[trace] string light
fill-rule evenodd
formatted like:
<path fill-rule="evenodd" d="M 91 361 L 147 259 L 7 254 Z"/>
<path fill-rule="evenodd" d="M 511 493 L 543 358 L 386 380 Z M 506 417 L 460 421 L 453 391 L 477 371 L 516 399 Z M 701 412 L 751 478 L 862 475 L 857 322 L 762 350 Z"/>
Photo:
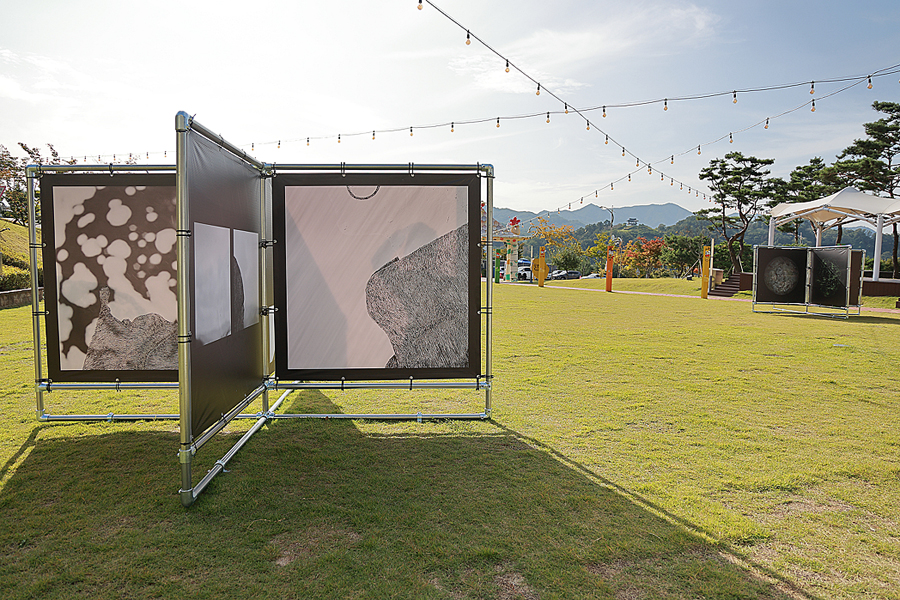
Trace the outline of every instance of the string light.
<path fill-rule="evenodd" d="M 279 139 L 277 146 L 277 149 L 280 149 L 281 147 L 281 143 Z"/>
<path fill-rule="evenodd" d="M 614 190 L 613 183 L 610 184 L 610 189 L 611 191 Z"/>
<path fill-rule="evenodd" d="M 871 74 L 868 78 L 868 82 L 867 89 L 873 89 L 872 79 L 871 78 Z"/>
<path fill-rule="evenodd" d="M 624 147 L 624 145 L 621 150 L 623 158 L 626 155 L 626 151 Z"/>
<path fill-rule="evenodd" d="M 423 8 L 422 0 L 419 0 L 418 5 L 418 9 L 420 10 L 424 9 Z"/>
<path fill-rule="evenodd" d="M 816 82 L 812 81 L 811 80 L 810 85 L 811 85 L 810 94 L 814 94 L 815 92 L 814 83 Z"/>
<path fill-rule="evenodd" d="M 766 122 L 764 128 L 764 129 L 768 129 L 769 127 L 769 119 L 767 116 Z"/>
<path fill-rule="evenodd" d="M 412 138 L 413 134 L 413 127 L 410 127 L 410 135 Z"/>
<path fill-rule="evenodd" d="M 660 180 L 663 181 L 664 181 L 664 174 L 661 173 L 661 177 Z"/>
<path fill-rule="evenodd" d="M 638 159 L 636 159 L 636 167 L 640 167 L 640 160 Z"/>
<path fill-rule="evenodd" d="M 605 143 L 607 146 L 609 142 L 609 138 L 608 134 L 605 134 Z"/>
<path fill-rule="evenodd" d="M 337 143 L 341 143 L 341 134 L 338 134 Z"/>
<path fill-rule="evenodd" d="M 666 111 L 668 110 L 667 103 L 667 99 L 664 99 L 664 105 L 663 110 Z"/>
<path fill-rule="evenodd" d="M 737 98 L 736 91 L 737 90 L 733 91 L 733 103 L 736 104 L 737 102 Z"/>
<path fill-rule="evenodd" d="M 811 112 L 815 112 L 816 111 L 815 100 L 812 101 Z"/>
<path fill-rule="evenodd" d="M 568 114 L 569 112 L 567 103 L 564 103 L 565 107 L 565 114 Z"/>
<path fill-rule="evenodd" d="M 311 138 L 307 137 L 307 146 L 311 145 L 310 144 L 310 139 Z"/>
<path fill-rule="evenodd" d="M 496 121 L 496 127 L 499 128 L 500 126 L 500 121 L 499 116 Z"/>
<path fill-rule="evenodd" d="M 548 123 L 550 123 L 550 114 L 551 113 L 547 112 L 547 116 L 546 121 Z"/>
<path fill-rule="evenodd" d="M 674 181 L 671 177 L 670 179 L 670 186 L 673 186 L 674 185 Z"/>
<path fill-rule="evenodd" d="M 697 150 L 697 154 L 699 155 L 701 154 L 701 150 L 700 145 L 698 145 Z"/>
<path fill-rule="evenodd" d="M 507 58 L 506 63 L 505 72 L 509 73 L 510 72 L 510 68 L 508 59 Z"/>
<path fill-rule="evenodd" d="M 454 131 L 454 124 L 455 123 L 451 122 L 451 133 L 455 132 Z"/>
<path fill-rule="evenodd" d="M 539 82 L 537 85 L 536 95 L 540 95 L 540 92 L 541 86 Z"/>
<path fill-rule="evenodd" d="M 251 145 L 251 151 L 254 151 L 255 147 L 255 145 L 253 142 Z"/>
<path fill-rule="evenodd" d="M 674 164 L 674 155 L 672 155 L 670 160 L 670 164 Z"/>
<path fill-rule="evenodd" d="M 586 129 L 589 130 L 590 130 L 590 123 L 591 122 L 587 121 Z"/>
<path fill-rule="evenodd" d="M 628 177 L 628 181 L 631 182 L 631 175 L 629 172 Z"/>
<path fill-rule="evenodd" d="M 372 140 L 375 140 L 376 133 L 375 130 L 373 130 L 372 135 Z"/>
<path fill-rule="evenodd" d="M 602 117 L 605 118 L 606 118 L 606 108 L 604 105 L 602 108 Z"/>
<path fill-rule="evenodd" d="M 733 143 L 733 140 L 732 133 L 729 133 L 729 143 Z"/>
<path fill-rule="evenodd" d="M 466 45 L 470 45 L 471 43 L 470 34 L 468 30 L 467 29 Z"/>

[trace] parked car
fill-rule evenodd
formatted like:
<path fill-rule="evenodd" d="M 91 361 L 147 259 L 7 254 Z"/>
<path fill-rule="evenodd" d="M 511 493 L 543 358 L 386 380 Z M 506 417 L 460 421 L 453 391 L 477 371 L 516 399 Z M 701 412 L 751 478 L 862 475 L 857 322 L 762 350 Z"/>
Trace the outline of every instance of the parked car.
<path fill-rule="evenodd" d="M 562 276 L 567 272 L 564 270 L 555 270 L 550 273 L 549 278 L 552 280 L 565 278 Z"/>
<path fill-rule="evenodd" d="M 570 270 L 572 271 L 564 271 L 560 279 L 581 279 L 581 271 Z"/>
<path fill-rule="evenodd" d="M 528 281 L 532 280 L 532 272 L 530 266 L 522 266 L 518 268 L 517 279 L 521 281 L 524 280 Z"/>
<path fill-rule="evenodd" d="M 589 279 L 602 278 L 602 276 L 600 274 L 596 273 L 591 273 L 591 274 L 584 276 L 583 279 Z"/>

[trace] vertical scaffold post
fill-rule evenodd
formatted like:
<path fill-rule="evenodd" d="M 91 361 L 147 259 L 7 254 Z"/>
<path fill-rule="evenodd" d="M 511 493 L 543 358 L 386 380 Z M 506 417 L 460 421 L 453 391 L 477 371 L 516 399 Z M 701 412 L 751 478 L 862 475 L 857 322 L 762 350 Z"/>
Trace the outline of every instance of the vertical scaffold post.
<path fill-rule="evenodd" d="M 42 382 L 42 367 L 40 350 L 41 342 L 39 281 L 38 274 L 39 255 L 36 228 L 36 206 L 34 177 L 37 167 L 31 165 L 26 168 L 29 229 L 29 241 L 30 275 L 32 298 L 33 342 L 36 403 L 36 415 L 39 420 L 44 414 Z"/>
<path fill-rule="evenodd" d="M 493 195 L 494 169 L 492 165 L 484 165 L 484 169 L 487 180 L 486 185 L 487 189 L 486 210 L 487 263 L 486 280 L 485 363 L 485 376 L 487 384 L 485 391 L 485 416 L 490 419 L 491 413 L 492 373 L 492 327 L 493 293 L 492 287 L 493 275 L 492 271 L 493 259 Z"/>
<path fill-rule="evenodd" d="M 188 190 L 187 145 L 191 118 L 183 111 L 176 114 L 176 183 L 177 263 L 178 343 L 179 398 L 180 418 L 180 440 L 179 461 L 181 468 L 181 487 L 179 491 L 183 506 L 189 506 L 194 502 L 191 468 L 192 450 L 191 401 L 190 346 L 191 337 L 190 324 L 191 309 L 189 289 L 190 273 L 190 219 Z"/>
<path fill-rule="evenodd" d="M 267 292 L 267 257 L 270 233 L 267 226 L 267 211 L 266 178 L 269 174 L 274 175 L 274 168 L 270 173 L 264 169 L 260 173 L 260 232 L 263 242 L 260 246 L 259 268 L 262 276 L 259 280 L 259 295 L 260 299 L 259 306 L 263 307 L 261 318 L 262 356 L 263 380 L 267 381 L 270 374 L 269 369 L 269 331 L 270 321 L 273 317 L 268 309 L 269 303 Z M 262 412 L 267 413 L 269 409 L 268 385 L 262 394 Z"/>

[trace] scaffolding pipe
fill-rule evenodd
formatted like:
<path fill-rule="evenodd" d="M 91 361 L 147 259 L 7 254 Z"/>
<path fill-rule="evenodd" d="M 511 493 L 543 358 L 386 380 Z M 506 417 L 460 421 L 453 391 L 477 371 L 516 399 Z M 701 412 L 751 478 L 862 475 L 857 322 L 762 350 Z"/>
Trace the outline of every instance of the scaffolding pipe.
<path fill-rule="evenodd" d="M 394 171 L 414 173 L 418 171 L 470 172 L 479 172 L 493 167 L 486 165 L 456 164 L 452 165 L 442 164 L 357 164 L 336 163 L 328 164 L 273 164 L 266 163 L 265 168 L 278 172 L 295 171 L 337 171 L 341 172 L 360 171 Z"/>
<path fill-rule="evenodd" d="M 190 350 L 191 335 L 190 326 L 191 307 L 190 288 L 190 219 L 188 189 L 187 150 L 187 139 L 191 125 L 190 117 L 183 111 L 176 114 L 176 239 L 177 287 L 179 399 L 180 425 L 180 440 L 179 461 L 181 465 L 181 487 L 179 491 L 182 503 L 186 507 L 193 503 L 191 467 L 191 461 L 194 451 L 191 447 L 192 440 Z"/>
<path fill-rule="evenodd" d="M 490 418 L 488 414 L 484 413 L 440 414 L 421 413 L 399 414 L 353 414 L 333 413 L 331 414 L 285 414 L 273 415 L 271 419 L 320 419 L 324 420 L 333 419 L 356 420 L 415 420 L 419 422 L 426 420 L 482 420 Z"/>
<path fill-rule="evenodd" d="M 119 391 L 149 389 L 169 389 L 173 390 L 178 389 L 179 385 L 175 382 L 128 383 L 124 382 L 116 383 L 59 383 L 43 380 L 37 385 L 41 391 L 50 392 L 58 390 L 112 390 Z"/>
<path fill-rule="evenodd" d="M 493 195 L 494 170 L 492 165 L 484 165 L 484 169 L 487 180 L 486 184 L 487 188 L 486 211 L 488 258 L 488 268 L 486 280 L 486 295 L 485 344 L 485 378 L 489 384 L 492 380 L 492 342 L 493 278 L 491 270 L 493 263 Z M 489 417 L 491 413 L 491 389 L 489 385 L 485 388 L 485 414 Z"/>
<path fill-rule="evenodd" d="M 213 467 L 198 483 L 191 492 L 192 496 L 192 500 L 195 500 L 205 489 L 215 476 L 222 472 L 224 468 L 227 464 L 255 433 L 265 424 L 274 417 L 274 411 L 276 411 L 291 392 L 291 389 L 283 393 L 269 411 L 261 416 L 257 421 L 235 444 L 221 459 L 217 461 Z"/>
<path fill-rule="evenodd" d="M 402 381 L 391 382 L 288 382 L 276 381 L 270 384 L 271 388 L 277 390 L 285 389 L 290 390 L 316 389 L 337 390 L 368 389 L 393 389 L 404 390 L 427 389 L 473 389 L 477 390 L 490 388 L 490 382 L 479 380 L 471 382 L 426 382 Z"/>
<path fill-rule="evenodd" d="M 40 351 L 41 344 L 39 283 L 37 267 L 38 263 L 38 247 L 36 229 L 37 225 L 36 220 L 35 191 L 34 178 L 37 167 L 31 165 L 26 168 L 28 212 L 29 224 L 29 246 L 32 316 L 35 387 L 36 403 L 36 414 L 38 418 L 44 413 L 43 393 L 39 385 L 42 379 L 42 367 Z"/>

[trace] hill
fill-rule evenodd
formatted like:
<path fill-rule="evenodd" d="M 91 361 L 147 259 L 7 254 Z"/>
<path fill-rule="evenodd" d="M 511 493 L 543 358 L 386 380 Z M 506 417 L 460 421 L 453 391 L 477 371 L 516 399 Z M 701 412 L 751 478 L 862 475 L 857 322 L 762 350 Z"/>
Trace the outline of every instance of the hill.
<path fill-rule="evenodd" d="M 548 216 L 545 212 L 535 213 L 528 211 L 520 211 L 504 208 L 494 208 L 494 218 L 501 223 L 508 223 L 514 216 L 525 223 L 533 219 L 539 214 L 548 218 L 551 223 L 557 226 L 569 225 L 576 229 L 595 223 L 608 222 L 610 218 L 610 212 L 604 208 L 591 203 L 575 210 L 563 210 L 558 213 L 552 211 Z M 639 205 L 625 207 L 613 207 L 615 224 L 625 223 L 632 218 L 637 219 L 638 223 L 654 227 L 661 225 L 669 226 L 674 225 L 693 213 L 674 203 Z"/>

